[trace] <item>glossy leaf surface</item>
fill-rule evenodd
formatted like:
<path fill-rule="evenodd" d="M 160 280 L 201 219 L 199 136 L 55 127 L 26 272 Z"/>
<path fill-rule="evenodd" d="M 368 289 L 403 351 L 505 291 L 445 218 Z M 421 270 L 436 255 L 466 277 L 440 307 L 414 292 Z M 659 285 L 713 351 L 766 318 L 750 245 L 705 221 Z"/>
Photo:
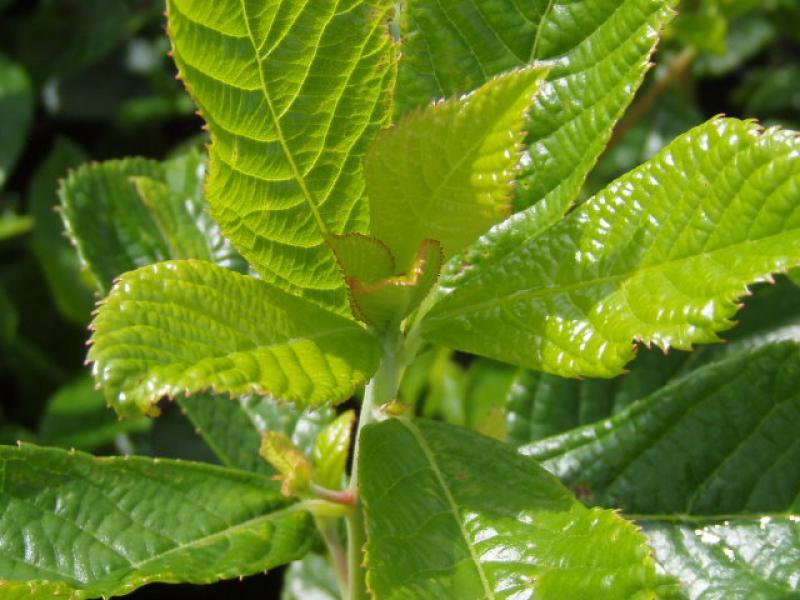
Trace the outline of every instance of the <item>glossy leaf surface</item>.
<path fill-rule="evenodd" d="M 428 315 L 424 331 L 430 340 L 462 350 L 565 376 L 614 376 L 634 357 L 633 340 L 682 349 L 718 340 L 717 332 L 727 328 L 747 285 L 798 263 L 800 256 L 800 145 L 793 133 L 759 128 L 756 124 L 729 119 L 716 119 L 683 135 L 652 160 L 619 179 L 541 235 L 534 211 L 517 215 L 484 237 L 459 267 L 442 280 L 443 296 Z"/>
<path fill-rule="evenodd" d="M 338 489 L 342 486 L 345 469 L 350 452 L 352 430 L 356 422 L 356 416 L 354 411 L 350 410 L 341 414 L 324 428 L 318 436 L 314 445 L 312 456 L 314 468 L 314 478 L 315 482 L 329 489 Z"/>
<path fill-rule="evenodd" d="M 369 149 L 365 161 L 365 170 L 370 209 L 370 233 L 388 245 L 400 269 L 410 264 L 420 244 L 427 239 L 440 241 L 446 259 L 458 252 L 511 213 L 512 188 L 520 158 L 526 114 L 547 71 L 543 68 L 529 67 L 497 77 L 466 97 L 446 100 L 404 117 L 393 128 L 380 133 Z"/>
<path fill-rule="evenodd" d="M 0 592 L 4 599 L 50 600 L 95 598 L 126 594 L 151 581 L 204 583 L 257 573 L 304 556 L 311 542 L 311 520 L 307 513 L 292 508 L 270 479 L 200 464 L 138 458 L 103 458 L 51 449 L 27 447 L 0 447 L 0 463 L 4 475 L 0 489 L 0 528 L 4 545 L 0 554 Z"/>
<path fill-rule="evenodd" d="M 800 347 L 795 342 L 782 342 L 738 355 L 700 369 L 633 404 L 613 417 L 524 447 L 521 451 L 539 460 L 568 485 L 576 487 L 587 501 L 622 508 L 627 516 L 643 526 L 662 566 L 684 582 L 692 598 L 713 599 L 734 598 L 789 598 L 800 594 L 797 567 L 800 562 L 800 481 L 795 467 L 800 457 L 796 441 L 800 415 Z"/>
<path fill-rule="evenodd" d="M 378 598 L 453 598 L 472 599 L 533 597 L 546 599 L 583 598 L 678 598 L 673 587 L 658 577 L 643 538 L 632 526 L 610 511 L 587 509 L 574 500 L 569 492 L 534 462 L 516 454 L 511 447 L 465 430 L 435 422 L 393 419 L 363 428 L 359 477 L 368 533 L 367 553 L 368 585 Z"/>
<path fill-rule="evenodd" d="M 393 45 L 388 34 L 387 18 L 393 4 L 387 0 L 340 3 L 329 0 L 310 2 L 277 1 L 268 3 L 231 0 L 205 5 L 189 0 L 169 0 L 167 9 L 174 56 L 182 77 L 208 124 L 212 137 L 208 198 L 221 229 L 265 280 L 291 292 L 300 293 L 342 313 L 347 311 L 344 287 L 333 255 L 324 241 L 325 235 L 366 231 L 368 219 L 361 162 L 367 140 L 387 120 L 394 69 Z"/>
<path fill-rule="evenodd" d="M 153 404 L 162 397 L 211 389 L 234 395 L 251 393 L 266 394 L 307 407 L 345 400 L 375 369 L 378 350 L 376 339 L 358 325 L 297 297 L 291 296 L 265 282 L 200 261 L 171 261 L 129 272 L 119 279 L 93 322 L 94 332 L 89 356 L 99 381 L 103 384 L 109 401 L 122 413 L 155 411 Z"/>
<path fill-rule="evenodd" d="M 554 66 L 531 110 L 527 153 L 515 203 L 520 208 L 544 201 L 539 215 L 543 224 L 559 218 L 575 199 L 586 176 L 609 139 L 613 127 L 633 97 L 645 73 L 660 30 L 670 19 L 670 0 L 531 0 L 523 3 L 516 0 L 408 0 L 402 22 L 402 31 L 405 42 L 398 80 L 397 106 L 400 113 L 436 98 L 468 92 L 498 73 L 537 61 Z"/>

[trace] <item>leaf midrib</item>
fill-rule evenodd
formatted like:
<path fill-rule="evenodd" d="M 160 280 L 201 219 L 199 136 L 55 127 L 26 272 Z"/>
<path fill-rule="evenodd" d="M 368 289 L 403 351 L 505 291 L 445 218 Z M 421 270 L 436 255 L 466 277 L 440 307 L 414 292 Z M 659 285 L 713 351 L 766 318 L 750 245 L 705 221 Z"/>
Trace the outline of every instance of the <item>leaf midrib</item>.
<path fill-rule="evenodd" d="M 444 495 L 451 513 L 458 527 L 465 544 L 468 550 L 473 564 L 481 582 L 487 600 L 494 600 L 496 597 L 490 585 L 468 534 L 464 527 L 459 515 L 458 507 L 449 488 L 446 483 L 433 453 L 417 428 L 409 421 L 405 419 L 397 419 L 413 436 L 430 467 Z"/>
<path fill-rule="evenodd" d="M 240 0 L 240 6 L 247 31 L 249 41 L 254 53 L 254 59 L 258 67 L 261 91 L 276 130 L 276 135 L 292 171 L 293 175 L 299 186 L 306 202 L 311 210 L 320 232 L 323 237 L 327 234 L 328 230 L 320 214 L 316 199 L 308 186 L 304 177 L 298 167 L 290 150 L 278 116 L 273 104 L 264 76 L 264 66 L 259 54 L 259 47 L 254 37 L 251 27 L 245 0 Z"/>

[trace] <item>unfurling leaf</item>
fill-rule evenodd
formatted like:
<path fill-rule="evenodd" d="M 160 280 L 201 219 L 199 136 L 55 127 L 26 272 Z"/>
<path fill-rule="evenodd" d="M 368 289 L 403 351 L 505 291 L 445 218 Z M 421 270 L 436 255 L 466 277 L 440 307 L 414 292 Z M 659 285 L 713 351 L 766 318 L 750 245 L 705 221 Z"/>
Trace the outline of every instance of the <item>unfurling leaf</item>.
<path fill-rule="evenodd" d="M 443 257 L 441 246 L 437 240 L 423 240 L 406 274 L 390 277 L 371 283 L 362 281 L 353 276 L 347 279 L 353 313 L 360 319 L 381 329 L 387 328 L 394 324 L 398 324 L 416 308 L 432 289 L 440 274 Z"/>
<path fill-rule="evenodd" d="M 260 450 L 261 456 L 279 473 L 275 478 L 281 481 L 281 493 L 287 497 L 298 496 L 307 491 L 311 480 L 311 463 L 304 453 L 298 448 L 285 433 L 274 431 L 268 431 L 263 434 Z"/>
<path fill-rule="evenodd" d="M 314 481 L 325 488 L 335 490 L 341 487 L 347 460 L 349 454 L 352 430 L 357 418 L 353 410 L 349 410 L 343 413 L 323 429 L 317 437 L 312 456 L 314 467 Z"/>

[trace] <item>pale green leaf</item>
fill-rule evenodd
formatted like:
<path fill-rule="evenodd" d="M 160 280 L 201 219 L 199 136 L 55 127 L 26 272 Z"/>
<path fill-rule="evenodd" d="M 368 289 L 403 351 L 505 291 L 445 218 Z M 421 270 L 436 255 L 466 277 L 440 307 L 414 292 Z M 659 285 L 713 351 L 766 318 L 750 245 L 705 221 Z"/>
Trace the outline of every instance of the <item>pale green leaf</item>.
<path fill-rule="evenodd" d="M 31 231 L 34 225 L 34 221 L 30 216 L 17 214 L 7 208 L 0 213 L 0 241 L 23 235 Z"/>
<path fill-rule="evenodd" d="M 144 418 L 120 420 L 116 414 L 107 404 L 102 392 L 95 389 L 95 383 L 87 373 L 79 377 L 64 386 L 49 400 L 39 425 L 39 442 L 47 445 L 88 451 L 100 449 L 104 446 L 112 444 L 118 435 L 148 430 L 152 422 Z"/>
<path fill-rule="evenodd" d="M 528 149 L 515 201 L 519 208 L 542 202 L 539 222 L 545 225 L 560 217 L 576 198 L 586 176 L 607 143 L 614 126 L 633 97 L 644 76 L 660 29 L 671 19 L 670 0 L 440 0 L 408 0 L 402 22 L 404 45 L 398 80 L 397 106 L 400 113 L 436 98 L 471 91 L 498 73 L 538 61 L 554 66 L 530 113 Z"/>
<path fill-rule="evenodd" d="M 67 174 L 68 169 L 77 167 L 88 158 L 82 149 L 68 139 L 59 138 L 35 173 L 28 190 L 28 206 L 35 223 L 32 241 L 32 249 L 46 280 L 59 312 L 76 324 L 86 325 L 94 302 L 91 285 L 86 281 L 87 277 L 81 273 L 79 260 L 75 249 L 71 247 L 65 235 L 63 222 L 55 210 L 58 205 L 57 189 L 59 180 Z"/>
<path fill-rule="evenodd" d="M 383 241 L 363 234 L 347 234 L 327 236 L 326 241 L 333 251 L 343 275 L 345 278 L 354 277 L 363 282 L 372 283 L 394 275 L 396 271 L 395 260 L 392 253 Z"/>
<path fill-rule="evenodd" d="M 265 280 L 288 291 L 300 293 L 342 313 L 347 312 L 344 284 L 324 236 L 366 230 L 368 220 L 361 161 L 367 141 L 388 118 L 390 92 L 394 79 L 394 49 L 388 31 L 387 18 L 392 8 L 391 0 L 336 2 L 329 0 L 311 2 L 231 0 L 207 4 L 186 0 L 169 0 L 168 15 L 174 57 L 182 77 L 208 124 L 212 137 L 208 198 L 221 229 Z"/>
<path fill-rule="evenodd" d="M 583 508 L 569 492 L 533 461 L 519 455 L 511 447 L 460 428 L 436 422 L 392 419 L 363 429 L 359 477 L 368 533 L 366 556 L 369 587 L 377 598 L 437 598 L 482 599 L 532 597 L 557 600 L 572 598 L 678 598 L 675 587 L 657 576 L 643 536 L 630 524 L 609 511 Z"/>
<path fill-rule="evenodd" d="M 263 432 L 279 431 L 289 436 L 295 444 L 305 452 L 310 453 L 317 435 L 324 426 L 333 419 L 333 410 L 324 407 L 317 410 L 300 410 L 289 404 L 280 403 L 267 396 L 243 396 L 236 398 L 205 393 L 200 393 L 176 399 L 181 408 L 222 464 L 239 469 L 266 473 L 271 472 L 269 465 L 258 455 Z"/>
<path fill-rule="evenodd" d="M 170 261 L 130 272 L 121 276 L 95 318 L 89 360 L 93 361 L 95 374 L 104 387 L 109 400 L 122 413 L 155 411 L 154 403 L 162 397 L 210 389 L 234 395 L 266 394 L 307 407 L 343 401 L 374 372 L 379 348 L 374 337 L 353 322 L 282 291 L 265 282 L 201 261 Z"/>
<path fill-rule="evenodd" d="M 0 557 L 0 595 L 6 600 L 76 600 L 122 595 L 150 582 L 187 582 L 199 584 L 254 574 L 299 558 L 308 551 L 312 538 L 311 518 L 280 495 L 274 483 L 265 477 L 194 463 L 138 458 L 105 458 L 31 446 L 0 447 L 0 464 L 3 476 L 0 486 L 0 526 L 3 542 Z"/>
<path fill-rule="evenodd" d="M 592 503 L 622 508 L 627 516 L 643 526 L 662 566 L 685 583 L 692 598 L 713 599 L 743 598 L 780 599 L 800 597 L 800 581 L 797 576 L 800 559 L 800 484 L 796 467 L 800 458 L 796 432 L 800 423 L 800 346 L 794 342 L 783 342 L 740 354 L 697 370 L 636 403 L 611 418 L 543 440 L 523 448 L 522 452 L 542 461 L 545 466 Z"/>
<path fill-rule="evenodd" d="M 427 239 L 440 241 L 446 259 L 459 252 L 495 224 L 510 215 L 513 185 L 519 164 L 526 114 L 547 71 L 543 68 L 526 67 L 493 79 L 466 97 L 449 99 L 401 118 L 396 126 L 381 133 L 370 147 L 365 160 L 365 171 L 370 209 L 370 232 L 389 246 L 401 271 L 410 264 L 421 243 Z"/>
<path fill-rule="evenodd" d="M 728 327 L 747 284 L 768 278 L 770 273 L 787 269 L 800 261 L 800 145 L 794 133 L 762 129 L 755 124 L 731 119 L 716 119 L 680 137 L 655 158 L 615 182 L 541 235 L 535 211 L 518 214 L 479 241 L 461 265 L 442 280 L 443 294 L 422 325 L 428 339 L 462 350 L 561 375 L 614 376 L 635 355 L 633 340 L 682 349 L 718 340 L 716 333 Z"/>
<path fill-rule="evenodd" d="M 315 482 L 329 489 L 337 490 L 342 486 L 346 465 L 350 452 L 351 433 L 357 417 L 353 411 L 349 410 L 340 415 L 323 429 L 317 437 L 313 450 L 312 456 L 314 467 L 314 478 Z"/>
<path fill-rule="evenodd" d="M 25 70 L 19 65 L 0 54 L 0 132 L 0 189 L 4 186 L 17 160 L 20 153 L 24 147 L 33 116 L 34 106 L 34 94 L 31 82 Z"/>

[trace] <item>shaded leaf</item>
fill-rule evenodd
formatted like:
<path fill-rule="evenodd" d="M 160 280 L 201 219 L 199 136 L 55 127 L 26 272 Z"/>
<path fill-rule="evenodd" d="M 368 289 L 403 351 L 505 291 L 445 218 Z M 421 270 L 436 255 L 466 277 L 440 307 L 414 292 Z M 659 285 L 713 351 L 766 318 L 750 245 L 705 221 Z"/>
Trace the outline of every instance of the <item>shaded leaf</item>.
<path fill-rule="evenodd" d="M 247 395 L 236 398 L 199 392 L 188 397 L 179 397 L 177 401 L 188 418 L 197 429 L 197 433 L 206 441 L 222 464 L 243 470 L 268 473 L 272 470 L 259 455 L 262 434 L 267 431 L 280 431 L 290 437 L 294 443 L 306 453 L 310 453 L 318 433 L 334 416 L 330 407 L 316 410 L 300 410 L 291 405 L 279 402 L 269 397 Z"/>
<path fill-rule="evenodd" d="M 442 281 L 443 294 L 424 322 L 423 333 L 432 341 L 520 365 L 561 375 L 614 376 L 634 355 L 633 340 L 681 349 L 718 340 L 716 333 L 729 327 L 737 308 L 735 300 L 746 292 L 746 285 L 797 264 L 800 259 L 800 144 L 793 133 L 773 129 L 764 131 L 753 123 L 717 118 L 677 139 L 654 159 L 621 178 L 541 235 L 535 211 L 518 215 L 480 240 L 458 271 L 451 271 Z"/>
<path fill-rule="evenodd" d="M 353 322 L 282 291 L 265 282 L 200 261 L 170 261 L 127 273 L 120 278 L 93 321 L 94 334 L 89 354 L 98 380 L 102 383 L 108 399 L 120 413 L 157 412 L 154 404 L 162 397 L 210 389 L 234 395 L 253 393 L 270 395 L 308 407 L 343 401 L 374 372 L 379 348 L 374 337 Z"/>
<path fill-rule="evenodd" d="M 4 475 L 0 489 L 0 528 L 3 532 L 3 551 L 0 557 L 0 591 L 5 599 L 78 599 L 126 594 L 149 582 L 187 582 L 200 584 L 257 573 L 304 556 L 311 542 L 311 520 L 308 514 L 290 505 L 267 478 L 195 463 L 139 458 L 98 458 L 85 454 L 25 446 L 18 448 L 0 446 L 0 463 Z"/>
<path fill-rule="evenodd" d="M 537 459 L 567 484 L 579 488 L 584 498 L 601 505 L 618 507 L 645 528 L 660 564 L 685 583 L 693 599 L 752 598 L 777 599 L 798 596 L 797 566 L 800 562 L 800 483 L 795 466 L 800 458 L 796 434 L 800 419 L 800 346 L 794 342 L 783 342 L 740 354 L 696 370 L 608 419 L 526 446 L 520 451 Z"/>
<path fill-rule="evenodd" d="M 77 253 L 65 237 L 63 221 L 55 211 L 58 204 L 57 190 L 60 179 L 64 177 L 69 169 L 77 167 L 88 158 L 82 149 L 68 139 L 59 138 L 32 178 L 28 191 L 28 206 L 35 223 L 32 242 L 32 248 L 50 289 L 52 297 L 59 311 L 72 322 L 83 325 L 88 322 L 94 302 L 91 282 L 85 281 L 90 278 L 82 274 Z"/>
<path fill-rule="evenodd" d="M 300 293 L 343 314 L 347 312 L 345 291 L 333 254 L 325 243 L 325 235 L 367 231 L 367 217 L 361 161 L 367 140 L 388 119 L 389 93 L 394 81 L 394 52 L 386 23 L 393 4 L 388 0 L 351 2 L 345 7 L 333 2 L 272 2 L 268 4 L 226 0 L 211 7 L 187 0 L 169 0 L 168 15 L 174 57 L 182 77 L 207 122 L 212 136 L 210 174 L 207 192 L 214 216 L 225 234 L 265 280 L 293 293 Z"/>
<path fill-rule="evenodd" d="M 146 431 L 152 423 L 144 418 L 120 420 L 116 414 L 107 404 L 102 392 L 95 390 L 93 379 L 88 374 L 79 377 L 62 388 L 49 401 L 39 426 L 39 441 L 47 445 L 88 451 L 99 449 L 114 442 L 115 438 L 121 434 Z"/>
<path fill-rule="evenodd" d="M 284 574 L 284 586 L 280 600 L 340 600 L 339 592 L 335 575 L 327 559 L 321 555 L 310 553 L 300 560 L 292 563 Z"/>
<path fill-rule="evenodd" d="M 533 595 L 541 599 L 588 598 L 677 598 L 676 588 L 656 575 L 655 566 L 642 537 L 633 526 L 609 511 L 586 508 L 575 501 L 569 492 L 534 462 L 519 455 L 510 447 L 466 430 L 435 422 L 392 419 L 363 428 L 359 477 L 368 533 L 366 550 L 369 588 L 379 598 L 509 598 Z"/>

